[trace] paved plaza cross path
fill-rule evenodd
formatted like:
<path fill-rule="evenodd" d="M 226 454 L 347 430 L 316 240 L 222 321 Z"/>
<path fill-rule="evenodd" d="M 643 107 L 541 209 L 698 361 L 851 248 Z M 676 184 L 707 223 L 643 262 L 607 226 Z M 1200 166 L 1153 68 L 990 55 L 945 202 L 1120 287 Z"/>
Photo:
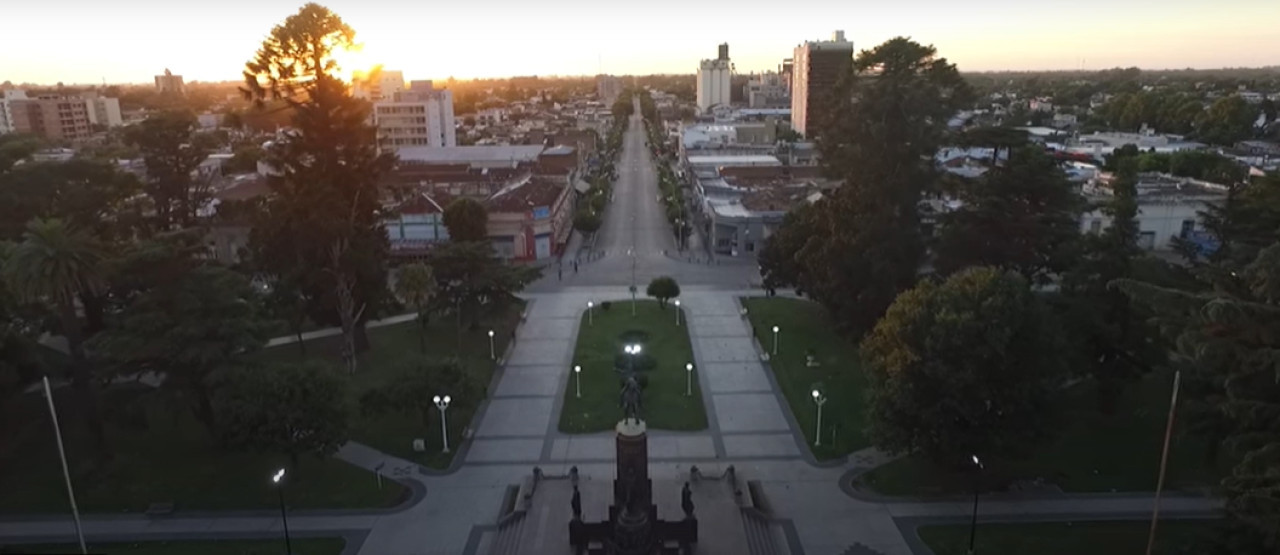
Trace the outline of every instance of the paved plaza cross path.
<path fill-rule="evenodd" d="M 816 465 L 756 347 L 749 322 L 742 315 L 738 297 L 762 295 L 754 263 L 697 264 L 679 256 L 663 209 L 656 199 L 657 176 L 644 144 L 643 126 L 635 115 L 625 136 L 614 195 L 594 249 L 603 256 L 582 257 L 577 273 L 548 272 L 522 295 L 530 305 L 487 401 L 472 422 L 473 436 L 459 448 L 457 469 L 447 474 L 420 473 L 418 465 L 352 442 L 342 448 L 338 458 L 410 484 L 418 494 L 404 506 L 387 510 L 343 511 L 296 511 L 289 515 L 289 530 L 297 536 L 342 536 L 349 541 L 344 555 L 459 555 L 475 549 L 474 527 L 494 524 L 509 485 L 520 482 L 536 465 L 549 474 L 564 474 L 574 465 L 587 480 L 613 480 L 615 454 L 612 433 L 564 435 L 557 430 L 558 415 L 567 387 L 578 326 L 588 301 L 629 300 L 634 259 L 636 285 L 642 290 L 651 278 L 667 274 L 678 281 L 708 422 L 707 430 L 688 432 L 651 431 L 649 437 L 650 473 L 654 480 L 682 480 L 694 464 L 710 475 L 732 464 L 743 478 L 758 481 L 775 514 L 791 521 L 805 555 L 838 555 L 857 542 L 885 555 L 929 554 L 913 531 L 917 524 L 967 522 L 970 507 L 967 501 L 865 500 L 848 495 L 839 485 L 853 473 L 890 460 L 873 450 L 858 451 L 845 462 L 827 466 Z M 280 537 L 281 522 L 273 510 L 192 515 L 153 520 L 143 516 L 87 515 L 84 528 L 89 541 Z M 1039 519 L 1140 519 L 1151 512 L 1150 495 L 1078 495 L 983 501 L 983 521 Z M 71 519 L 65 515 L 0 519 L 0 540 L 67 541 L 74 537 Z M 1161 512 L 1171 517 L 1212 515 L 1222 503 L 1207 498 L 1166 496 Z"/>

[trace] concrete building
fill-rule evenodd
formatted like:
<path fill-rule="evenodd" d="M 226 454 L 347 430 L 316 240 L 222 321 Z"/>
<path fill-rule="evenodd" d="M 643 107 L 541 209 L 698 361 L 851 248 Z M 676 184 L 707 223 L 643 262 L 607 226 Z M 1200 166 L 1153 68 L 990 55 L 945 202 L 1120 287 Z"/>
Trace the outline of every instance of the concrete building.
<path fill-rule="evenodd" d="M 408 91 L 394 92 L 389 99 L 373 102 L 373 117 L 377 130 L 378 144 L 381 149 L 398 151 L 406 147 L 452 147 L 457 145 L 452 91 L 434 88 L 431 81 L 413 81 Z"/>
<path fill-rule="evenodd" d="M 353 74 L 352 92 L 354 97 L 374 102 L 392 99 L 394 94 L 405 90 L 405 79 L 402 71 L 394 70 L 376 70 L 372 72 L 357 72 Z"/>
<path fill-rule="evenodd" d="M 1151 251 L 1171 251 L 1174 237 L 1194 239 L 1205 234 L 1198 214 L 1209 204 L 1219 204 L 1225 201 L 1228 189 L 1223 185 L 1152 172 L 1139 174 L 1139 181 L 1137 185 L 1138 201 L 1138 213 L 1136 218 L 1139 230 L 1138 246 Z M 1086 196 L 1091 202 L 1102 202 L 1111 196 L 1110 183 L 1112 174 L 1103 174 L 1083 188 Z M 1110 218 L 1097 210 L 1081 215 L 1081 233 L 1099 233 L 1110 225 Z"/>
<path fill-rule="evenodd" d="M 118 98 L 103 97 L 94 92 L 85 92 L 80 95 L 86 103 L 86 111 L 92 125 L 99 125 L 110 128 L 124 125 Z"/>
<path fill-rule="evenodd" d="M 597 97 L 607 106 L 611 106 L 621 94 L 623 88 L 622 81 L 617 77 L 609 75 L 597 75 Z"/>
<path fill-rule="evenodd" d="M 182 75 L 173 75 L 169 69 L 165 69 L 164 74 L 154 76 L 155 86 L 157 91 L 163 94 L 184 94 L 184 84 Z"/>
<path fill-rule="evenodd" d="M 399 149 L 398 153 L 401 165 L 465 166 L 476 169 L 516 168 L 522 164 L 536 164 L 545 147 L 540 145 L 506 145 L 427 147 L 408 147 Z"/>
<path fill-rule="evenodd" d="M 815 124 L 820 118 L 821 107 L 814 105 L 835 86 L 842 72 L 850 67 L 854 52 L 854 43 L 845 39 L 844 31 L 836 30 L 831 41 L 808 41 L 795 48 L 793 58 L 791 94 L 791 106 L 792 126 L 795 131 L 809 138 Z"/>
<path fill-rule="evenodd" d="M 33 98 L 17 98 L 7 101 L 13 132 L 34 134 L 50 140 L 76 140 L 88 138 L 92 133 L 89 106 L 84 99 L 77 97 L 42 96 Z"/>
<path fill-rule="evenodd" d="M 728 106 L 731 101 L 731 80 L 733 67 L 728 55 L 728 44 L 721 44 L 719 50 L 719 56 L 715 59 L 705 59 L 700 62 L 697 75 L 696 96 L 696 105 L 701 113 L 706 113 L 714 106 L 721 105 Z"/>
<path fill-rule="evenodd" d="M 14 117 L 12 109 L 11 102 L 15 100 L 25 100 L 27 97 L 24 90 L 5 90 L 0 92 L 0 134 L 13 133 L 15 129 Z"/>
<path fill-rule="evenodd" d="M 759 75 L 753 75 L 745 86 L 745 96 L 749 108 L 790 108 L 791 104 L 790 91 L 790 85 L 780 72 L 767 72 Z"/>

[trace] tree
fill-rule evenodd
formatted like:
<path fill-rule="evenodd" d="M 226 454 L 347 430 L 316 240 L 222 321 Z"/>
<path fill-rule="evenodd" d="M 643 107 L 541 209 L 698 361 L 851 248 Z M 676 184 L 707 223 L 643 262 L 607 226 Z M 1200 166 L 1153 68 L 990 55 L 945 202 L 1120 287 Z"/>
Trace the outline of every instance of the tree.
<path fill-rule="evenodd" d="M 443 215 L 443 222 L 449 233 L 451 241 L 459 242 L 470 241 L 488 241 L 487 222 L 488 216 L 485 207 L 476 200 L 462 197 L 451 202 L 445 209 Z"/>
<path fill-rule="evenodd" d="M 0 411 L 4 411 L 6 401 L 43 370 L 46 374 L 50 373 L 41 360 L 37 341 L 43 330 L 44 311 L 41 307 L 21 302 L 13 293 L 3 279 L 0 279 Z M 13 247 L 11 243 L 0 242 L 0 269 L 4 268 Z"/>
<path fill-rule="evenodd" d="M 93 374 L 85 353 L 82 326 L 76 311 L 76 298 L 82 294 L 98 294 L 106 289 L 103 251 L 94 239 L 59 220 L 33 219 L 28 225 L 22 241 L 9 254 L 4 267 L 5 276 L 9 287 L 18 298 L 31 302 L 49 303 L 57 312 L 72 361 L 72 383 L 78 395 L 78 403 L 84 411 L 94 450 L 102 457 L 108 456 L 106 440 L 98 405 L 98 396 Z"/>
<path fill-rule="evenodd" d="M 821 233 L 827 217 L 824 211 L 824 201 L 820 200 L 816 203 L 799 205 L 786 213 L 782 223 L 774 234 L 766 239 L 758 257 L 764 287 L 769 290 L 801 283 L 807 280 L 801 275 L 805 268 L 798 262 L 798 255 L 810 241 L 821 241 Z"/>
<path fill-rule="evenodd" d="M 602 220 L 599 214 L 589 208 L 577 211 L 574 217 L 573 224 L 578 231 L 585 234 L 595 233 L 602 226 Z"/>
<path fill-rule="evenodd" d="M 896 38 L 859 54 L 833 95 L 821 103 L 829 119 L 817 122 L 817 141 L 827 175 L 844 181 L 840 189 L 823 202 L 822 221 L 804 223 L 821 232 L 807 239 L 794 257 L 797 272 L 769 266 L 763 272 L 778 278 L 773 285 L 782 285 L 784 277 L 795 276 L 797 286 L 829 309 L 836 321 L 858 337 L 868 331 L 898 293 L 914 285 L 925 253 L 918 206 L 925 191 L 931 189 L 938 177 L 931 161 L 943 137 L 946 121 L 968 103 L 973 95 L 954 65 L 936 56 L 936 49 L 901 38 Z M 784 253 L 768 257 L 770 265 L 786 259 Z"/>
<path fill-rule="evenodd" d="M 270 190 L 264 216 L 255 223 L 250 241 L 256 265 L 278 280 L 293 275 L 309 302 L 313 321 L 343 325 L 344 343 L 361 352 L 369 347 L 364 324 L 388 299 L 386 261 L 390 243 L 382 226 L 383 214 L 378 186 L 380 176 L 391 167 L 391 155 L 378 155 L 375 130 L 368 122 L 368 104 L 353 98 L 336 73 L 335 51 L 351 49 L 355 32 L 334 13 L 311 2 L 274 28 L 244 72 L 247 96 L 260 106 L 270 102 L 282 103 L 292 111 L 293 129 L 273 145 L 267 160 L 279 172 L 268 179 Z"/>
<path fill-rule="evenodd" d="M 197 263 L 185 274 L 175 280 L 159 284 L 137 296 L 125 306 L 110 327 L 91 341 L 95 354 L 112 366 L 115 373 L 129 375 L 151 371 L 165 375 L 163 387 L 171 390 L 190 404 L 198 420 L 205 424 L 211 435 L 215 433 L 210 377 L 217 370 L 233 364 L 266 343 L 270 329 L 262 318 L 257 296 L 245 277 L 226 268 L 206 263 Z"/>
<path fill-rule="evenodd" d="M 541 270 L 535 267 L 509 265 L 497 257 L 489 242 L 451 242 L 439 245 L 431 251 L 427 258 L 438 285 L 436 308 L 453 308 L 457 319 L 458 343 L 460 349 L 464 314 L 476 314 L 482 304 L 494 303 L 500 306 L 512 300 L 515 294 L 541 275 Z"/>
<path fill-rule="evenodd" d="M 1149 313 L 1134 305 L 1125 294 L 1108 285 L 1114 280 L 1130 278 L 1136 275 L 1135 260 L 1146 256 L 1138 244 L 1136 161 L 1130 159 L 1120 161 L 1119 173 L 1111 183 L 1112 197 L 1100 209 L 1112 222 L 1101 234 L 1085 236 L 1084 253 L 1079 263 L 1064 275 L 1061 288 L 1068 333 L 1074 336 L 1074 351 L 1080 355 L 1074 366 L 1095 379 L 1101 411 L 1109 414 L 1114 410 L 1116 401 L 1126 385 L 1162 363 L 1168 347 L 1152 340 L 1159 332 L 1148 324 Z"/>
<path fill-rule="evenodd" d="M 646 295 L 656 298 L 659 302 L 660 307 L 665 308 L 666 303 L 670 300 L 680 295 L 680 288 L 677 282 L 672 278 L 668 276 L 660 276 L 653 279 L 648 285 L 646 291 Z"/>
<path fill-rule="evenodd" d="M 1196 134 L 1199 139 L 1209 143 L 1221 145 L 1231 145 L 1238 141 L 1249 138 L 1252 134 L 1253 126 L 1259 115 L 1259 108 L 1250 104 L 1238 95 L 1231 95 L 1215 101 L 1208 110 L 1202 113 L 1196 121 Z"/>
<path fill-rule="evenodd" d="M 1052 392 L 1057 388 L 1063 350 L 1058 327 L 1022 277 L 992 268 L 972 268 L 953 275 L 941 284 L 929 280 L 900 295 L 861 346 L 865 371 L 869 379 L 870 436 L 878 447 L 897 453 L 918 451 L 935 461 L 954 465 L 974 454 L 985 457 L 1021 455 L 1050 434 L 1051 415 L 1048 408 Z"/>
<path fill-rule="evenodd" d="M 221 376 L 213 404 L 222 441 L 231 448 L 255 452 L 288 454 L 296 476 L 300 456 L 306 454 L 324 457 L 334 454 L 348 439 L 350 420 L 346 378 L 329 365 L 317 362 L 275 365 L 261 368 L 237 368 Z"/>
<path fill-rule="evenodd" d="M 949 274 L 970 266 L 995 266 L 1016 271 L 1035 283 L 1047 283 L 1071 265 L 1075 243 L 1079 233 L 1079 216 L 1084 206 L 1084 201 L 1053 160 L 1038 147 L 1024 146 L 1014 149 L 1006 165 L 994 167 L 978 179 L 966 181 L 957 195 L 962 204 L 958 209 L 940 215 L 941 230 L 936 252 L 935 264 L 940 273 Z"/>
<path fill-rule="evenodd" d="M 484 388 L 473 373 L 468 372 L 459 359 L 452 358 L 441 361 L 434 361 L 421 357 L 411 357 L 399 362 L 392 378 L 380 386 L 369 390 L 360 398 L 361 412 L 367 415 L 381 415 L 389 412 L 416 413 L 421 419 L 424 431 L 431 431 L 429 425 L 430 414 L 437 409 L 432 400 L 434 396 L 447 394 L 461 402 L 475 403 L 483 396 Z"/>
<path fill-rule="evenodd" d="M 1183 371 L 1189 409 L 1199 430 L 1209 432 L 1213 451 L 1220 443 L 1238 461 L 1230 476 L 1223 481 L 1228 516 L 1256 536 L 1263 547 L 1257 553 L 1273 553 L 1280 548 L 1280 504 L 1275 503 L 1280 486 L 1280 476 L 1275 471 L 1280 461 L 1280 385 L 1276 368 L 1280 366 L 1280 253 L 1280 243 L 1275 243 L 1259 252 L 1255 259 L 1233 275 L 1243 287 L 1218 284 L 1210 291 L 1182 291 L 1133 280 L 1120 280 L 1115 285 L 1136 301 L 1153 311 L 1163 333 L 1176 350 L 1170 355 L 1175 366 Z M 1218 279 L 1223 273 L 1201 273 L 1204 278 Z"/>
<path fill-rule="evenodd" d="M 128 129 L 125 136 L 127 143 L 140 149 L 147 168 L 146 193 L 154 205 L 157 229 L 164 230 L 191 225 L 195 220 L 197 212 L 209 202 L 212 196 L 209 179 L 192 178 L 192 174 L 205 159 L 209 151 L 194 135 L 198 125 L 193 113 L 182 111 L 166 111 L 149 117 L 141 123 Z"/>
<path fill-rule="evenodd" d="M 11 133 L 0 136 L 0 174 L 7 172 L 19 162 L 25 159 L 41 148 L 41 141 L 33 136 Z"/>
<path fill-rule="evenodd" d="M 110 240 L 131 237 L 136 234 L 141 213 L 130 200 L 141 191 L 141 185 L 133 175 L 119 171 L 108 162 L 74 159 L 66 162 L 42 162 L 26 163 L 0 174 L 0 238 L 18 238 L 25 230 L 25 224 L 34 218 L 57 218 L 100 239 Z"/>
<path fill-rule="evenodd" d="M 426 350 L 425 336 L 429 308 L 438 286 L 431 266 L 419 262 L 403 266 L 397 274 L 395 289 L 396 293 L 400 300 L 415 310 L 420 328 L 419 338 L 421 351 L 425 354 Z"/>

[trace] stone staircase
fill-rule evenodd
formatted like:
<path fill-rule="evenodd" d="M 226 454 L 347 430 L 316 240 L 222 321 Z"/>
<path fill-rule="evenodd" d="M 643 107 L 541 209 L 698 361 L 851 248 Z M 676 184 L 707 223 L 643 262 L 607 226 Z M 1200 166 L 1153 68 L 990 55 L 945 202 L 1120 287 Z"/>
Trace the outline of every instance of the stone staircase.
<path fill-rule="evenodd" d="M 840 555 L 882 555 L 880 552 L 875 550 L 860 543 L 856 543 L 845 550 Z"/>
<path fill-rule="evenodd" d="M 745 507 L 740 510 L 750 555 L 789 555 L 790 551 L 785 547 L 786 543 L 778 540 L 779 532 L 771 520 L 761 512 L 751 507 Z"/>
<path fill-rule="evenodd" d="M 489 553 L 491 555 L 519 555 L 521 548 L 521 539 L 526 514 L 525 511 L 516 511 L 503 518 L 499 523 L 492 542 Z"/>

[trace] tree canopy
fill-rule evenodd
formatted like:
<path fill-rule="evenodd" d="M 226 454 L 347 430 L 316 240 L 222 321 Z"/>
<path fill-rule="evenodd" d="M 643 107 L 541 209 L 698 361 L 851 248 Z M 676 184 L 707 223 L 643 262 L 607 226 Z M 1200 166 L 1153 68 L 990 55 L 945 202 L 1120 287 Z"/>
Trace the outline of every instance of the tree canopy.
<path fill-rule="evenodd" d="M 869 382 L 869 434 L 877 446 L 892 452 L 920 452 L 935 461 L 955 465 L 971 456 L 1004 456 L 1024 454 L 1051 431 L 1051 392 L 1057 389 L 1062 363 L 1063 343 L 1058 327 L 1044 306 L 1029 289 L 1026 279 L 991 268 L 972 268 L 953 275 L 941 284 L 929 280 L 900 295 L 861 346 L 865 369 Z"/>
<path fill-rule="evenodd" d="M 488 215 L 484 206 L 479 202 L 473 199 L 463 197 L 453 200 L 445 209 L 443 215 L 443 222 L 449 232 L 450 240 L 455 242 L 476 241 L 488 241 L 487 225 L 488 221 Z"/>
<path fill-rule="evenodd" d="M 669 276 L 660 276 L 651 280 L 646 289 L 646 294 L 657 299 L 659 302 L 660 307 L 664 307 L 668 301 L 680 295 L 680 288 L 675 279 Z"/>

